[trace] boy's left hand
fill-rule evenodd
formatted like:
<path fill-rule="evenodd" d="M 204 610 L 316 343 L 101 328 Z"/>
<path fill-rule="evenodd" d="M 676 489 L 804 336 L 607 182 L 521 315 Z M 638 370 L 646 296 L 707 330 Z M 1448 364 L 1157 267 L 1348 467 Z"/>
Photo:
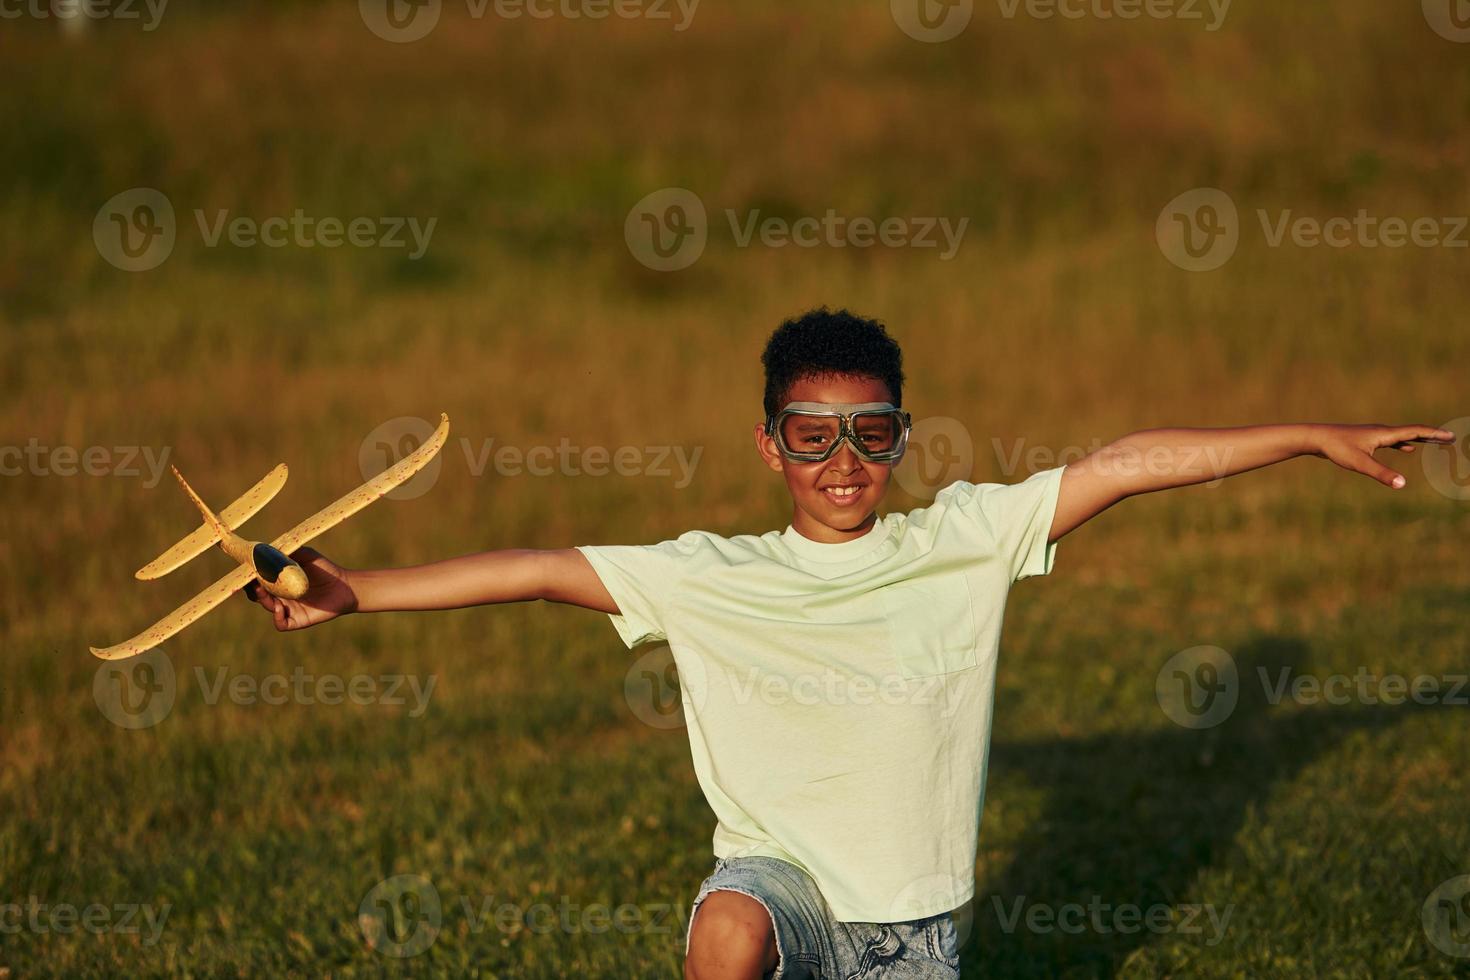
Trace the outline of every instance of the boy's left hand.
<path fill-rule="evenodd" d="M 1402 475 L 1377 461 L 1372 454 L 1377 450 L 1390 447 L 1406 453 L 1414 452 L 1418 442 L 1449 444 L 1455 442 L 1456 436 L 1447 430 L 1425 425 L 1386 426 L 1382 425 L 1313 425 L 1314 446 L 1311 451 L 1346 469 L 1364 474 L 1394 489 L 1402 488 L 1407 482 Z"/>

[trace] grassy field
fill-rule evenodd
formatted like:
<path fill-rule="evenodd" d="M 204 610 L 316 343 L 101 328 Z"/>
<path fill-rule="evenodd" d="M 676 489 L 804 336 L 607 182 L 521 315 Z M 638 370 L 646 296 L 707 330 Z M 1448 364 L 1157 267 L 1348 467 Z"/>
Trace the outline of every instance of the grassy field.
<path fill-rule="evenodd" d="M 163 647 L 174 675 L 167 717 L 133 731 L 113 723 L 90 646 L 128 637 L 225 570 L 214 554 L 155 584 L 133 582 L 133 571 L 194 526 L 188 502 L 146 460 L 174 462 L 218 506 L 284 460 L 292 482 L 244 531 L 269 537 L 359 481 L 363 440 L 386 420 L 450 413 L 454 425 L 437 482 L 421 497 L 384 501 L 318 543 L 349 567 L 411 563 L 486 548 L 654 542 L 696 527 L 733 535 L 786 526 L 790 500 L 748 445 L 760 398 L 759 345 L 783 318 L 823 302 L 883 318 L 905 348 L 914 416 L 952 418 L 974 446 L 973 480 L 1020 480 L 1034 461 L 1149 426 L 1320 420 L 1442 423 L 1469 414 L 1466 249 L 1273 244 L 1257 216 L 1448 218 L 1470 214 L 1470 50 L 1431 31 L 1418 3 L 1239 4 L 1216 31 L 1183 19 L 1039 19 L 983 3 L 953 41 L 921 44 L 898 29 L 886 2 L 702 5 L 685 31 L 659 19 L 475 18 L 453 3 L 425 40 L 393 45 L 371 34 L 351 2 L 170 7 L 155 31 L 104 21 L 78 39 L 28 17 L 0 26 L 0 379 L 0 444 L 30 453 L 0 484 L 0 974 L 669 976 L 681 969 L 686 908 L 710 866 L 712 818 L 695 783 L 683 732 L 642 722 L 627 652 L 603 615 L 545 604 L 360 618 L 284 637 L 240 600 Z M 1470 688 L 1451 691 L 1468 670 L 1470 510 L 1407 458 L 1399 493 L 1312 460 L 1123 505 L 1063 541 L 1053 576 L 1018 586 L 1008 612 L 974 905 L 962 913 L 967 977 L 1438 977 L 1470 973 L 1420 914 L 1439 884 L 1470 874 Z M 726 214 L 796 217 L 967 218 L 963 247 L 947 262 L 929 248 L 740 246 Z M 288 216 L 436 219 L 429 248 L 211 246 L 195 215 Z M 1171 198 L 1198 186 L 1224 189 L 1240 211 L 1238 251 L 1217 271 L 1184 272 L 1162 254 L 1154 224 Z M 480 463 L 489 447 L 671 447 L 700 455 L 692 477 L 507 473 Z M 665 186 L 692 189 L 708 211 L 708 247 L 689 269 L 659 273 L 637 262 L 623 235 L 629 209 Z M 92 226 L 105 201 L 136 186 L 162 190 L 177 215 L 177 244 L 157 269 L 126 272 L 101 259 Z M 1154 681 L 1174 653 L 1207 644 L 1232 653 L 1241 702 L 1222 725 L 1188 729 L 1162 711 Z M 358 911 L 399 874 L 428 878 L 441 900 L 437 938 L 414 958 L 386 956 L 366 942 Z M 216 686 L 297 674 L 434 683 L 426 706 L 233 697 Z M 1291 677 L 1437 677 L 1443 694 L 1426 705 L 1354 695 L 1341 704 L 1272 695 L 1283 670 Z M 1049 927 L 1024 912 L 1093 904 L 1166 909 L 1162 928 Z M 633 906 L 641 925 L 600 929 L 591 907 Z M 52 914 L 91 906 L 112 923 L 88 930 Z M 86 476 L 56 448 L 108 450 Z M 582 909 L 551 929 L 540 907 Z M 893 511 L 928 502 L 895 489 Z"/>

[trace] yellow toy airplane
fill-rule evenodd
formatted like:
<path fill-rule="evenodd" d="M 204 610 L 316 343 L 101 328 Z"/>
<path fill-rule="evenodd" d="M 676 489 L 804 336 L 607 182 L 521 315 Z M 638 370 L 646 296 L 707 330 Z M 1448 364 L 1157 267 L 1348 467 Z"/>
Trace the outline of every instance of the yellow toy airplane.
<path fill-rule="evenodd" d="M 283 463 L 216 516 L 198 496 L 175 467 L 173 473 L 204 519 L 204 524 L 135 574 L 142 581 L 159 578 L 203 553 L 215 543 L 239 566 L 138 636 L 108 648 L 90 648 L 93 655 L 106 660 L 124 659 L 145 652 L 183 630 L 254 579 L 270 594 L 286 598 L 298 598 L 308 590 L 306 572 L 288 555 L 409 479 L 432 459 L 447 439 L 449 419 L 444 413 L 435 432 L 414 452 L 268 544 L 246 540 L 232 532 L 262 508 L 283 488 L 289 472 Z"/>

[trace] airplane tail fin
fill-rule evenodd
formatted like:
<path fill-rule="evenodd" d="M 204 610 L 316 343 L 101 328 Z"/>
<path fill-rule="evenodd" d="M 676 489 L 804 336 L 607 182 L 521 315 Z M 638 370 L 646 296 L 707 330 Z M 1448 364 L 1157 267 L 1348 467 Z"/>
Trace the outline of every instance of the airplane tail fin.
<path fill-rule="evenodd" d="M 175 466 L 170 466 L 171 471 L 185 493 L 200 512 L 205 521 L 205 525 L 209 527 L 216 539 L 222 539 L 227 534 L 229 529 L 224 526 L 220 520 L 195 492 Z"/>
<path fill-rule="evenodd" d="M 201 513 L 204 523 L 193 532 L 135 573 L 139 580 L 156 579 L 176 569 L 204 552 L 256 513 L 278 493 L 287 480 L 288 470 L 285 464 L 281 464 L 217 515 L 200 499 L 175 467 L 173 472 L 184 491 Z"/>

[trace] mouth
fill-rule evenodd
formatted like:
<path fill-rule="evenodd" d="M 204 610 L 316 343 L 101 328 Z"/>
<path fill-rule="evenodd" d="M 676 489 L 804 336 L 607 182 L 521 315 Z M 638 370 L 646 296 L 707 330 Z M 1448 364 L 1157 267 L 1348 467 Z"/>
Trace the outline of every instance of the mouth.
<path fill-rule="evenodd" d="M 851 485 L 849 486 L 829 486 L 821 488 L 821 493 L 833 504 L 837 506 L 850 506 L 858 501 L 866 485 Z"/>

